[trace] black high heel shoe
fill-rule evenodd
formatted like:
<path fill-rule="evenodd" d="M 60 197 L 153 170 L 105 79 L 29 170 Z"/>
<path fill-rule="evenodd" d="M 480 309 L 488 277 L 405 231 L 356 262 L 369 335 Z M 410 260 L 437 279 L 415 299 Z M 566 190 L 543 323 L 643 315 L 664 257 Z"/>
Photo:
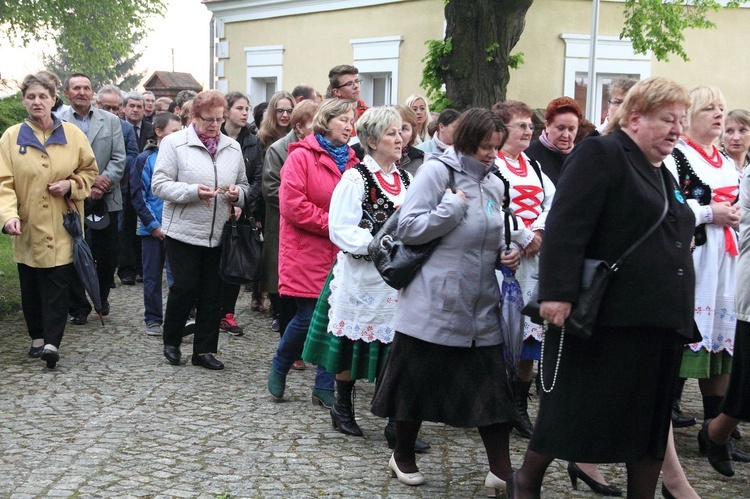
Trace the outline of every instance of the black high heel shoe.
<path fill-rule="evenodd" d="M 662 483 L 661 491 L 662 495 L 665 499 L 676 499 L 676 497 L 672 494 L 669 491 L 664 483 Z"/>
<path fill-rule="evenodd" d="M 622 490 L 616 486 L 603 484 L 596 481 L 590 477 L 579 468 L 575 462 L 568 462 L 567 471 L 570 478 L 571 484 L 574 489 L 577 490 L 577 481 L 579 478 L 590 487 L 592 491 L 598 494 L 606 496 L 622 496 Z"/>

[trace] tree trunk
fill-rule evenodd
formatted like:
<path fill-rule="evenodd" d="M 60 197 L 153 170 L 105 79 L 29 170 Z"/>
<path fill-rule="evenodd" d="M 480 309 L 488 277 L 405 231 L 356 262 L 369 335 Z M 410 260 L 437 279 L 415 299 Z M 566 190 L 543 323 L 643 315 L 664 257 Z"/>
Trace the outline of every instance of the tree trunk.
<path fill-rule="evenodd" d="M 534 0 L 449 0 L 445 6 L 446 30 L 446 39 L 451 38 L 452 50 L 441 62 L 444 69 L 443 76 L 446 86 L 446 94 L 455 109 L 462 110 L 472 107 L 490 108 L 496 102 L 505 100 L 506 88 L 510 78 L 508 62 L 511 51 L 518 41 L 525 26 L 525 15 Z"/>

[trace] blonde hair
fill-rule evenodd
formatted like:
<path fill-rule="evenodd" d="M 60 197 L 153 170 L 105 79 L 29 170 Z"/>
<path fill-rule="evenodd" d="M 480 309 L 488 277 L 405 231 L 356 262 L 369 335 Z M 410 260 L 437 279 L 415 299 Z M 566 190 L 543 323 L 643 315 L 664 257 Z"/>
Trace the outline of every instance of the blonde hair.
<path fill-rule="evenodd" d="M 331 119 L 349 112 L 353 112 L 356 120 L 357 114 L 357 102 L 343 99 L 334 98 L 330 98 L 324 100 L 320 105 L 313 119 L 313 129 L 314 133 L 324 135 L 330 131 L 328 123 Z"/>
<path fill-rule="evenodd" d="M 414 136 L 419 138 L 421 143 L 430 139 L 427 132 L 429 124 L 432 120 L 432 118 L 429 107 L 429 101 L 423 96 L 416 94 L 414 94 L 406 99 L 405 105 L 411 109 L 412 104 L 418 100 L 421 100 L 425 103 L 426 119 L 423 125 L 423 128 L 420 132 L 418 124 L 414 131 Z"/>
<path fill-rule="evenodd" d="M 721 106 L 726 110 L 726 103 L 723 95 L 718 88 L 710 86 L 698 86 L 691 89 L 689 93 L 691 101 L 688 109 L 687 124 L 687 130 L 690 126 L 693 118 L 699 112 L 714 102 L 718 101 Z"/>
<path fill-rule="evenodd" d="M 682 85 L 663 77 L 652 77 L 635 84 L 626 95 L 622 103 L 618 108 L 605 132 L 610 133 L 618 129 L 626 128 L 630 114 L 634 112 L 643 115 L 648 115 L 658 108 L 666 105 L 683 104 L 686 109 L 690 106 L 691 100 L 688 90 Z"/>

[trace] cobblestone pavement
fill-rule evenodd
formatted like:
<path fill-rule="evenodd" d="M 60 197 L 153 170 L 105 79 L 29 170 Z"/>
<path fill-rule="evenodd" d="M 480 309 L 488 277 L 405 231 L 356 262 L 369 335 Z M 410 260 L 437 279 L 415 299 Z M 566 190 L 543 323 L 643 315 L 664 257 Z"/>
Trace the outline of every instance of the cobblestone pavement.
<path fill-rule="evenodd" d="M 327 411 L 310 404 L 313 369 L 289 374 L 285 402 L 275 403 L 266 388 L 266 377 L 279 335 L 271 331 L 269 317 L 249 310 L 249 293 L 241 292 L 237 307 L 238 323 L 245 327 L 246 336 L 234 337 L 221 333 L 219 358 L 228 366 L 224 371 L 211 371 L 189 365 L 190 339 L 183 346 L 183 365 L 177 367 L 166 364 L 160 338 L 145 336 L 142 315 L 142 285 L 117 287 L 111 294 L 112 313 L 103 327 L 93 320 L 84 326 L 68 326 L 61 350 L 61 359 L 56 370 L 48 370 L 41 361 L 26 357 L 29 340 L 20 314 L 0 320 L 0 496 L 15 498 L 38 497 L 236 497 L 447 497 L 452 498 L 483 497 L 487 464 L 477 431 L 426 423 L 420 436 L 433 444 L 433 450 L 417 460 L 428 481 L 424 486 L 411 488 L 391 479 L 386 467 L 390 453 L 382 433 L 384 422 L 367 411 L 374 386 L 359 382 L 355 407 L 366 438 L 347 437 L 333 430 Z M 715 473 L 697 452 L 696 427 L 676 431 L 678 451 L 692 485 L 704 497 L 726 498 L 750 497 L 750 464 L 737 464 L 737 474 L 729 480 Z M 545 479 L 543 497 L 595 497 L 586 487 L 573 492 L 562 461 L 554 461 Z M 686 412 L 701 415 L 697 384 L 691 379 L 685 393 Z M 605 465 L 602 471 L 611 482 L 624 488 L 626 480 L 624 465 Z M 520 466 L 527 442 L 514 434 L 510 439 L 513 465 Z M 623 425 L 628 425 L 627 414 L 619 414 Z M 750 443 L 750 426 L 743 429 Z M 536 413 L 536 397 L 530 412 Z"/>

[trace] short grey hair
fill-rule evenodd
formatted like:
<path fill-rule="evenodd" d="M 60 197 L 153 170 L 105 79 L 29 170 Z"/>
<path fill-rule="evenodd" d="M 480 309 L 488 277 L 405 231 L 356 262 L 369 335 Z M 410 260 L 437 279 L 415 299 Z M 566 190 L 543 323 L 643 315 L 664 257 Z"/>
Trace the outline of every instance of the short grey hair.
<path fill-rule="evenodd" d="M 357 117 L 357 102 L 343 99 L 331 98 L 323 101 L 320 105 L 316 114 L 313 119 L 313 129 L 314 133 L 320 133 L 322 136 L 331 131 L 329 130 L 328 123 L 331 119 L 349 112 L 354 111 L 355 121 Z"/>
<path fill-rule="evenodd" d="M 97 92 L 97 96 L 99 99 L 102 95 L 111 94 L 117 95 L 122 103 L 122 93 L 120 89 L 116 86 L 111 84 L 106 84 Z"/>
<path fill-rule="evenodd" d="M 129 92 L 124 96 L 123 100 L 123 104 L 127 104 L 129 100 L 140 101 L 138 102 L 144 103 L 144 99 L 142 94 L 139 92 Z"/>
<path fill-rule="evenodd" d="M 363 151 L 367 155 L 371 155 L 374 145 L 378 143 L 389 128 L 395 125 L 400 129 L 402 118 L 400 112 L 393 107 L 388 107 L 382 106 L 369 108 L 357 121 L 357 136 Z"/>

